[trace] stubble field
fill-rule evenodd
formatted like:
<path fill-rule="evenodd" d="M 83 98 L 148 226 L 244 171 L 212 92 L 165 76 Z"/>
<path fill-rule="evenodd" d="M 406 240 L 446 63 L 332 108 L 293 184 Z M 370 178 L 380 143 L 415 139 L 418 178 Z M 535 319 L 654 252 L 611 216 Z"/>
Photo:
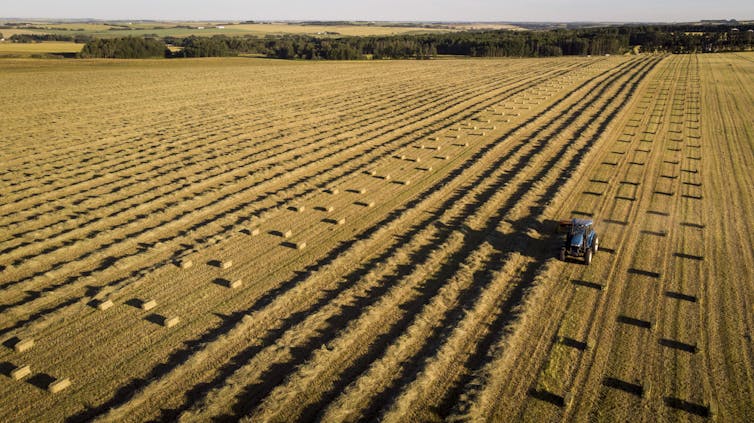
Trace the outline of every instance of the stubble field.
<path fill-rule="evenodd" d="M 157 61 L 0 61 L 0 144 L 0 421 L 248 420 L 253 421 L 618 420 L 745 421 L 754 419 L 754 238 L 754 120 L 754 54 L 532 59 L 313 63 L 244 59 Z M 556 221 L 573 216 L 594 218 L 602 245 L 591 266 L 557 260 Z M 49 385 L 66 378 L 71 386 L 52 394 Z"/>

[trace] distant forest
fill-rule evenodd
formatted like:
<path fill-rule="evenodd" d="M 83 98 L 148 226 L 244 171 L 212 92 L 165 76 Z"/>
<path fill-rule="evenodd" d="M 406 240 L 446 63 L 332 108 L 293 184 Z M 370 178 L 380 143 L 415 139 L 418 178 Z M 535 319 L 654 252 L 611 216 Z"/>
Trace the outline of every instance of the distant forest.
<path fill-rule="evenodd" d="M 87 42 L 79 57 L 120 57 L 125 58 L 162 56 L 167 57 L 213 57 L 247 55 L 251 54 L 283 59 L 326 60 L 385 59 L 428 59 L 441 55 L 452 55 L 478 57 L 550 57 L 568 55 L 599 55 L 635 52 L 703 53 L 753 50 L 754 25 L 711 25 L 630 25 L 598 28 L 560 29 L 541 31 L 515 31 L 501 30 L 409 35 L 323 38 L 301 35 L 269 36 L 262 38 L 250 36 L 237 37 L 221 36 L 203 37 L 191 36 L 183 38 L 169 37 L 86 39 L 80 35 L 13 35 L 10 41 L 31 42 L 49 40 Z"/>

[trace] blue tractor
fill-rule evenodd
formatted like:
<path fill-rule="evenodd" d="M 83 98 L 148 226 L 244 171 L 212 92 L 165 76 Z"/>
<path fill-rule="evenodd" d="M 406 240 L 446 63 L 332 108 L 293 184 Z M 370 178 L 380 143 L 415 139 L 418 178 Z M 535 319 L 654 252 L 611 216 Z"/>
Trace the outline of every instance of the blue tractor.
<path fill-rule="evenodd" d="M 588 219 L 579 219 L 575 218 L 567 221 L 561 221 L 559 227 L 560 231 L 565 233 L 565 239 L 560 251 L 560 260 L 565 261 L 567 256 L 580 257 L 584 257 L 584 261 L 586 265 L 590 265 L 592 260 L 593 254 L 597 252 L 599 248 L 599 241 L 598 236 L 593 226 L 593 221 Z"/>

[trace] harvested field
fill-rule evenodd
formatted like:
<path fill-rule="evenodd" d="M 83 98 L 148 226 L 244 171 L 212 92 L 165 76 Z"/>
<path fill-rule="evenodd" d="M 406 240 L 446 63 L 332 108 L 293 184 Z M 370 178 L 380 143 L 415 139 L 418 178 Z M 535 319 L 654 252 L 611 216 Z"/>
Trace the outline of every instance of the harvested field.
<path fill-rule="evenodd" d="M 754 54 L 323 63 L 236 59 L 161 61 L 0 61 L 3 113 L 0 117 L 0 364 L 0 421 L 176 420 L 325 421 L 552 420 L 754 420 L 754 232 L 754 120 Z M 558 260 L 557 221 L 571 216 L 593 218 L 602 242 L 591 266 Z M 33 348 L 16 348 L 24 340 L 33 340 Z"/>

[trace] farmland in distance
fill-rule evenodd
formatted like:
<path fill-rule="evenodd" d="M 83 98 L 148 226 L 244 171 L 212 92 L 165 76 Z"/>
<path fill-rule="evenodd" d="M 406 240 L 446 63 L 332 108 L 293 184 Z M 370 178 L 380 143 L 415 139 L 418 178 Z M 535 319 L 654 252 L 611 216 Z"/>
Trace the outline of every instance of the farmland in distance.
<path fill-rule="evenodd" d="M 754 391 L 754 232 L 754 120 L 754 54 L 315 63 L 242 58 L 168 61 L 1 60 L 0 178 L 0 421 L 170 420 L 337 421 L 529 420 L 752 420 Z M 591 266 L 558 260 L 557 221 L 573 216 L 594 219 L 602 245 Z M 54 394 L 49 387 L 67 378 L 71 385 Z"/>

